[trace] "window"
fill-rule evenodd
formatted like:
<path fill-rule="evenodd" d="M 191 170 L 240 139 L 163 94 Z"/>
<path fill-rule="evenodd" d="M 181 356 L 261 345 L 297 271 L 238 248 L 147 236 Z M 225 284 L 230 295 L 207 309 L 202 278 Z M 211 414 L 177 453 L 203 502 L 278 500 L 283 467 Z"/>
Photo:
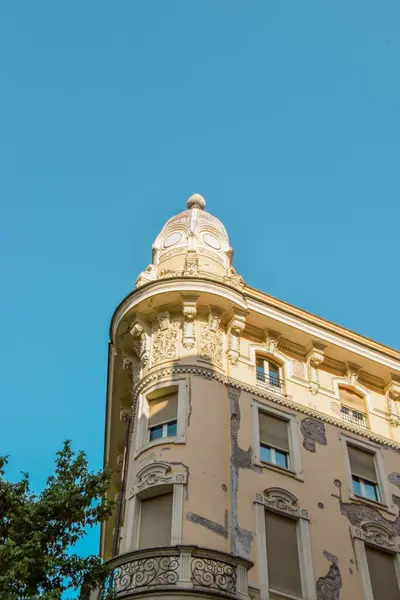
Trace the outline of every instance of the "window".
<path fill-rule="evenodd" d="M 260 461 L 268 462 L 290 470 L 290 455 L 289 448 L 288 421 L 280 418 L 268 413 L 260 412 L 259 417 Z"/>
<path fill-rule="evenodd" d="M 366 545 L 365 548 L 370 581 L 373 596 L 373 600 L 400 600 L 400 591 L 395 568 L 395 555 L 389 553 Z"/>
<path fill-rule="evenodd" d="M 302 598 L 302 590 L 299 557 L 297 534 L 297 521 L 265 510 L 266 540 L 268 563 L 268 575 L 270 592 L 278 592 Z"/>
<path fill-rule="evenodd" d="M 167 493 L 161 495 L 140 500 L 140 514 L 139 537 L 138 549 L 161 546 L 167 546 L 171 544 L 172 511 L 173 501 L 173 493 Z"/>
<path fill-rule="evenodd" d="M 283 382 L 281 377 L 280 368 L 278 365 L 268 359 L 260 357 L 256 357 L 256 376 L 258 381 L 265 383 L 277 388 L 283 388 Z"/>
<path fill-rule="evenodd" d="M 367 415 L 366 411 L 365 400 L 363 396 L 349 389 L 340 387 L 339 391 L 341 418 L 346 421 L 353 423 L 361 427 L 367 427 Z"/>
<path fill-rule="evenodd" d="M 350 464 L 352 480 L 353 491 L 355 495 L 379 502 L 382 500 L 381 499 L 375 465 L 374 454 L 358 447 L 348 445 L 348 452 Z"/>
<path fill-rule="evenodd" d="M 163 438 L 176 436 L 177 430 L 177 411 L 178 391 L 172 393 L 166 394 L 156 398 L 148 400 L 149 408 L 148 431 L 148 440 L 149 442 L 159 438 Z"/>

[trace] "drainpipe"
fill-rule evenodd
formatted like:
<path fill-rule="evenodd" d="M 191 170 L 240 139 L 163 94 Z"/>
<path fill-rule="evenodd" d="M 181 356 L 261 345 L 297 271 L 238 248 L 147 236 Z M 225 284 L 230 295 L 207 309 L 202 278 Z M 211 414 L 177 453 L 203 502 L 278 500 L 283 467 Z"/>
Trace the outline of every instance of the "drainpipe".
<path fill-rule="evenodd" d="M 122 511 L 122 504 L 124 499 L 128 467 L 128 463 L 131 425 L 132 419 L 132 410 L 128 408 L 129 412 L 123 418 L 126 422 L 126 426 L 124 447 L 122 469 L 122 473 L 120 483 L 117 507 L 112 552 L 112 557 L 116 556 L 118 552 L 119 536 Z"/>

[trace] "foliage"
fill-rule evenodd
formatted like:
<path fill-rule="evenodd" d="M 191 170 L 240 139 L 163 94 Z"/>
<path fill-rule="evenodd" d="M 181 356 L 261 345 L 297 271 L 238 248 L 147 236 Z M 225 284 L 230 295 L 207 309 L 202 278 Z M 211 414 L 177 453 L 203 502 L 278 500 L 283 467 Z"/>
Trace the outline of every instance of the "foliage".
<path fill-rule="evenodd" d="M 89 470 L 84 452 L 74 453 L 71 448 L 67 440 L 57 455 L 54 475 L 48 478 L 44 489 L 38 496 L 31 491 L 28 474 L 23 473 L 20 481 L 16 483 L 6 482 L 4 470 L 7 461 L 7 457 L 0 458 L 0 600 L 60 600 L 66 590 L 76 589 L 84 584 L 86 590 L 101 585 L 109 570 L 97 556 L 82 557 L 72 553 L 73 546 L 85 535 L 85 528 L 96 525 L 109 517 L 114 505 L 104 496 L 111 476 L 105 469 L 93 474 Z"/>

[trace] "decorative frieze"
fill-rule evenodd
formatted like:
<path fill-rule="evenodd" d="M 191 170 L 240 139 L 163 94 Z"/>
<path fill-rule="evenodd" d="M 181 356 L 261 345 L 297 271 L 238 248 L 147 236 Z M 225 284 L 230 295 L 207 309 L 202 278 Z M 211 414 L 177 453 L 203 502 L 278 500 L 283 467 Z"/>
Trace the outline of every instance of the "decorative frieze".
<path fill-rule="evenodd" d="M 222 312 L 219 308 L 210 306 L 208 322 L 201 324 L 200 339 L 200 358 L 213 362 L 219 366 L 222 366 L 223 346 L 223 335 L 220 329 L 220 324 Z"/>
<path fill-rule="evenodd" d="M 324 350 L 326 346 L 318 342 L 313 341 L 311 349 L 307 356 L 308 375 L 309 381 L 309 388 L 312 394 L 314 395 L 318 393 L 320 384 L 319 377 L 319 366 L 323 363 L 324 359 Z"/>
<path fill-rule="evenodd" d="M 190 350 L 194 348 L 196 343 L 196 322 L 195 318 L 197 314 L 197 309 L 196 305 L 198 296 L 188 295 L 182 295 L 183 305 L 182 311 L 183 315 L 182 345 L 185 350 Z"/>
<path fill-rule="evenodd" d="M 179 323 L 171 321 L 169 310 L 159 310 L 157 313 L 157 322 L 153 328 L 152 351 L 152 364 L 154 365 L 164 361 L 177 359 L 177 346 Z"/>
<path fill-rule="evenodd" d="M 241 335 L 245 328 L 246 313 L 242 311 L 235 311 L 233 316 L 228 325 L 227 331 L 228 337 L 228 344 L 227 357 L 231 364 L 237 364 L 240 354 L 240 341 Z"/>

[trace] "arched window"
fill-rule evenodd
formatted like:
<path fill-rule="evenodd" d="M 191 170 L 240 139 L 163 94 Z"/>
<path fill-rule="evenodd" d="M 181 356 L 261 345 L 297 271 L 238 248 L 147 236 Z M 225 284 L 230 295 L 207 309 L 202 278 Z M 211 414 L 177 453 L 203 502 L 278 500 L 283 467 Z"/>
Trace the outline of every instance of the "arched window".
<path fill-rule="evenodd" d="M 256 375 L 257 381 L 268 384 L 270 386 L 281 389 L 283 388 L 283 381 L 281 371 L 281 367 L 276 362 L 272 361 L 268 358 L 257 355 L 256 358 Z"/>
<path fill-rule="evenodd" d="M 349 389 L 344 387 L 339 387 L 340 409 L 342 419 L 362 427 L 368 427 L 366 407 L 364 396 L 358 392 Z"/>

